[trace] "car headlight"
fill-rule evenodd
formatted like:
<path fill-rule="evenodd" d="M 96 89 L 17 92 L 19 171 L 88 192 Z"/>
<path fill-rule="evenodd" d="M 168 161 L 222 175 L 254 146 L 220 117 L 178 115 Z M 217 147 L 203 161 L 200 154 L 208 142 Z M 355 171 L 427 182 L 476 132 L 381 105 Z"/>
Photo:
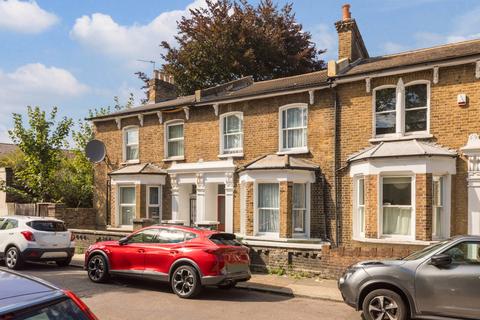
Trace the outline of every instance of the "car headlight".
<path fill-rule="evenodd" d="M 350 269 L 346 271 L 343 276 L 339 279 L 339 283 L 342 284 L 346 282 L 344 281 L 346 281 L 359 269 Z"/>

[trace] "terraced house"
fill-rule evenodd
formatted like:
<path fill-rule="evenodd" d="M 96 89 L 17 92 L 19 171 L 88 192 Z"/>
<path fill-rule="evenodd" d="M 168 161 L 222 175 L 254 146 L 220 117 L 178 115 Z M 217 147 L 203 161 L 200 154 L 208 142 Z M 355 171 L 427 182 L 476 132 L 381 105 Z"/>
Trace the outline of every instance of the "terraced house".
<path fill-rule="evenodd" d="M 344 265 L 361 256 L 399 255 L 436 240 L 459 234 L 480 234 L 480 141 L 477 134 L 480 130 L 480 39 L 384 56 L 370 57 L 357 25 L 346 4 L 343 8 L 343 18 L 335 24 L 338 35 L 338 60 L 329 62 L 327 70 L 275 80 L 255 82 L 249 77 L 212 88 L 197 90 L 194 95 L 176 97 L 172 78 L 157 72 L 150 83 L 150 102 L 144 105 L 93 119 L 97 138 L 106 144 L 108 160 L 96 166 L 96 204 L 99 222 L 111 228 L 132 228 L 134 219 L 148 218 L 161 222 L 216 226 L 221 230 L 237 233 L 258 249 L 263 263 L 271 265 L 285 263 L 309 270 L 322 270 L 329 265 Z M 325 245 L 330 243 L 352 251 L 347 259 L 344 251 L 335 252 L 342 259 L 330 259 L 332 254 Z"/>

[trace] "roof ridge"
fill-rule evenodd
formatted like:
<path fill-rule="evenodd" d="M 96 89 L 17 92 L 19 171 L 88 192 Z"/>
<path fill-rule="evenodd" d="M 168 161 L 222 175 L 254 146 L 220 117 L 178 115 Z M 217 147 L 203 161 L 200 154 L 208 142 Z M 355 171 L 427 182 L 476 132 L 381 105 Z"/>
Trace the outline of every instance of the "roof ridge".
<path fill-rule="evenodd" d="M 372 156 L 374 155 L 376 151 L 378 151 L 380 147 L 385 143 L 383 141 L 381 142 L 376 146 L 374 147 L 371 153 L 371 157 Z"/>
<path fill-rule="evenodd" d="M 320 69 L 322 70 L 318 70 L 310 72 L 294 75 L 281 77 L 273 79 L 263 80 L 258 81 L 254 81 L 253 85 L 261 83 L 272 82 L 288 79 L 299 77 L 316 73 L 327 72 L 327 69 Z"/>
<path fill-rule="evenodd" d="M 442 48 L 455 46 L 474 42 L 480 42 L 480 38 L 475 38 L 477 39 L 472 39 L 454 42 L 447 43 L 430 47 L 415 49 L 389 54 L 376 56 L 364 59 L 366 60 L 379 58 L 383 58 L 399 56 L 408 54 L 413 53 L 421 52 L 431 50 Z"/>

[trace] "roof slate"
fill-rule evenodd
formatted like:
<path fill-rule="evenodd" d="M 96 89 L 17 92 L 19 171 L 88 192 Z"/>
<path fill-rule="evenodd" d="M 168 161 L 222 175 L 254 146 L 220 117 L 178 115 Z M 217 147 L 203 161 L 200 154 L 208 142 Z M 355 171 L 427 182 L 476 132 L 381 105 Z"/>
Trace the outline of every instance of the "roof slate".
<path fill-rule="evenodd" d="M 167 172 L 163 169 L 155 165 L 150 163 L 145 163 L 147 164 L 142 164 L 128 165 L 121 168 L 115 170 L 110 173 L 110 175 L 114 175 L 143 174 L 166 174 Z"/>
<path fill-rule="evenodd" d="M 283 155 L 272 154 L 268 155 L 265 155 L 244 166 L 243 170 L 273 169 L 296 169 L 311 170 L 315 170 L 319 168 L 319 166 L 312 162 L 308 160 L 300 158 L 293 157 L 290 155 Z"/>
<path fill-rule="evenodd" d="M 436 144 L 412 139 L 414 140 L 381 142 L 380 144 L 371 146 L 357 153 L 350 156 L 347 160 L 349 162 L 368 159 L 377 158 L 399 157 L 412 156 L 442 156 L 455 157 L 457 156 L 457 152 L 453 150 L 447 149 Z"/>

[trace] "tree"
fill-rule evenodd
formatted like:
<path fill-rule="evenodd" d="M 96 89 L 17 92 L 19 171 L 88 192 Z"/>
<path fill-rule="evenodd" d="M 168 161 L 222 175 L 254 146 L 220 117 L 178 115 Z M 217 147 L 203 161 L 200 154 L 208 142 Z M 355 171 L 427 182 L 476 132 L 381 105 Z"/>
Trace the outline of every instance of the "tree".
<path fill-rule="evenodd" d="M 26 193 L 32 201 L 54 201 L 55 190 L 56 186 L 55 181 L 56 174 L 60 167 L 64 154 L 64 150 L 68 145 L 67 140 L 73 120 L 65 117 L 57 122 L 57 107 L 53 108 L 48 118 L 46 112 L 37 107 L 27 107 L 28 126 L 24 126 L 22 114 L 13 114 L 14 125 L 13 129 L 9 131 L 9 135 L 12 141 L 17 144 L 23 155 L 23 165 L 16 168 L 14 174 L 17 185 L 21 185 L 22 189 L 17 189 L 17 191 Z"/>
<path fill-rule="evenodd" d="M 298 23 L 292 10 L 292 4 L 287 4 L 280 9 L 270 0 L 263 0 L 255 7 L 242 0 L 223 0 L 217 1 L 207 0 L 207 7 L 191 10 L 191 18 L 184 17 L 177 23 L 178 33 L 175 38 L 178 43 L 178 48 L 173 47 L 165 41 L 160 44 L 167 52 L 161 56 L 166 61 L 163 67 L 165 72 L 174 76 L 180 94 L 190 94 L 197 89 L 216 85 L 250 75 L 256 80 L 264 80 L 310 72 L 324 68 L 324 63 L 318 56 L 325 50 L 317 50 L 311 40 L 311 34 L 302 30 L 302 25 Z"/>

